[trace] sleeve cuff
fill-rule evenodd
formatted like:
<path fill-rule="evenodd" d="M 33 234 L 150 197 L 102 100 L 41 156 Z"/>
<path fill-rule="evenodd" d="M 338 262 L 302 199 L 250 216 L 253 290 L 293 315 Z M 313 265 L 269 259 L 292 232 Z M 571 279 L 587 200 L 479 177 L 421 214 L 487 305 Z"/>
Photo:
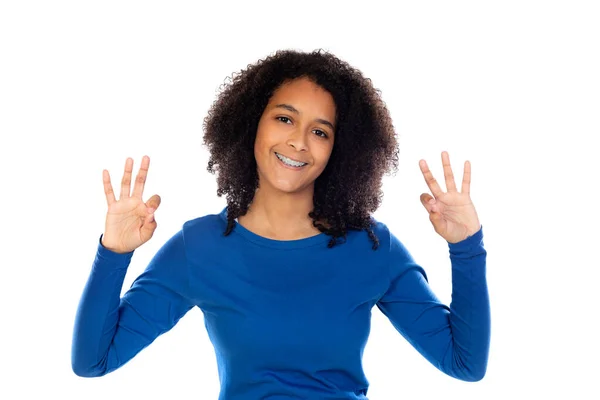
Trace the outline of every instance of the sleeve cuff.
<path fill-rule="evenodd" d="M 117 253 L 108 249 L 108 248 L 104 247 L 101 241 L 104 234 L 101 234 L 98 240 L 98 244 L 97 253 L 98 257 L 103 259 L 121 264 L 128 265 L 132 257 L 135 250 L 127 253 Z"/>
<path fill-rule="evenodd" d="M 483 226 L 481 226 L 479 230 L 472 235 L 461 241 L 456 243 L 452 243 L 448 242 L 449 250 L 452 255 L 456 255 L 466 253 L 470 253 L 475 252 L 483 248 Z"/>

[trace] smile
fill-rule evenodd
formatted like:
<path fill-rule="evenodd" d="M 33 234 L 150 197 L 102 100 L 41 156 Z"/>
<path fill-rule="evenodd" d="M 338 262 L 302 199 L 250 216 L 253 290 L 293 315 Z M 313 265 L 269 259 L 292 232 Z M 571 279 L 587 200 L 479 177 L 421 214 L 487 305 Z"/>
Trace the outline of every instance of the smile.
<path fill-rule="evenodd" d="M 308 164 L 307 163 L 296 161 L 277 153 L 274 153 L 277 157 L 284 165 L 295 168 L 299 168 L 304 166 Z"/>

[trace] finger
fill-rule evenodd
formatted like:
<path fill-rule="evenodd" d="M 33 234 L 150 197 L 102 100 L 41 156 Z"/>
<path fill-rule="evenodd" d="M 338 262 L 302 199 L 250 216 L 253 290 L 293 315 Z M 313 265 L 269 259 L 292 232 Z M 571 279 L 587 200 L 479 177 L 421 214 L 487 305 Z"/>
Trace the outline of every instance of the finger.
<path fill-rule="evenodd" d="M 113 203 L 117 201 L 116 200 L 110 179 L 110 176 L 108 170 L 104 169 L 103 172 L 103 185 L 106 198 L 108 206 L 109 206 Z"/>
<path fill-rule="evenodd" d="M 425 160 L 420 160 L 419 165 L 424 177 L 427 184 L 432 193 L 436 198 L 442 195 L 443 193 L 436 180 L 429 169 L 427 164 Z"/>
<path fill-rule="evenodd" d="M 145 203 L 147 208 L 150 208 L 157 209 L 161 202 L 161 199 L 159 195 L 155 194 Z"/>
<path fill-rule="evenodd" d="M 433 208 L 433 204 L 429 202 L 433 201 L 435 204 L 435 200 L 430 194 L 426 193 L 422 193 L 420 197 L 420 200 L 423 206 L 424 206 L 428 213 L 431 213 Z"/>
<path fill-rule="evenodd" d="M 141 199 L 143 192 L 147 176 L 149 165 L 150 160 L 148 156 L 144 156 L 142 159 L 141 165 L 135 181 L 132 197 L 136 197 Z"/>
<path fill-rule="evenodd" d="M 453 192 L 457 191 L 456 185 L 449 158 L 449 154 L 444 150 L 442 153 L 442 161 L 445 180 L 447 192 Z"/>
<path fill-rule="evenodd" d="M 463 179 L 462 183 L 461 192 L 462 193 L 470 194 L 471 172 L 471 165 L 469 161 L 467 160 L 464 165 Z"/>
<path fill-rule="evenodd" d="M 133 164 L 133 159 L 128 157 L 126 161 L 125 168 L 121 184 L 121 190 L 119 199 L 130 196 L 130 188 L 132 172 Z"/>

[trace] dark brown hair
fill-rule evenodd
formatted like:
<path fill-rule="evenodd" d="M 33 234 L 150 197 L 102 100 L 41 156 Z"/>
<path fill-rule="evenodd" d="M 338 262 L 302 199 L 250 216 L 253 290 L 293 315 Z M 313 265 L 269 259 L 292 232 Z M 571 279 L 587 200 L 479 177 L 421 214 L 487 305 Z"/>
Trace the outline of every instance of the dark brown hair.
<path fill-rule="evenodd" d="M 308 78 L 331 94 L 336 105 L 336 129 L 333 150 L 325 170 L 316 180 L 313 200 L 314 208 L 309 214 L 314 226 L 332 237 L 328 247 L 333 247 L 340 238 L 345 238 L 348 230 L 366 230 L 373 243 L 373 250 L 379 246 L 379 240 L 373 232 L 374 220 L 371 215 L 380 205 L 382 198 L 382 176 L 387 173 L 396 173 L 398 165 L 398 146 L 391 118 L 378 90 L 374 88 L 370 79 L 364 77 L 361 72 L 328 52 L 319 50 L 308 53 L 282 49 L 233 75 L 221 86 L 219 94 L 204 120 L 204 143 L 211 153 L 207 169 L 210 173 L 217 174 L 218 196 L 226 195 L 228 221 L 225 236 L 232 231 L 237 217 L 246 213 L 258 186 L 257 166 L 254 156 L 254 144 L 258 123 L 269 100 L 277 88 L 285 82 L 302 77 Z"/>

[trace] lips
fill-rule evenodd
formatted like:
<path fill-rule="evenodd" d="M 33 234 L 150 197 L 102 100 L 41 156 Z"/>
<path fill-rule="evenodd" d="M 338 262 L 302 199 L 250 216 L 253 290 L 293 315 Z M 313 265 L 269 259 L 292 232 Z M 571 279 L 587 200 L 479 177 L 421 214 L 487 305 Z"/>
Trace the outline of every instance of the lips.
<path fill-rule="evenodd" d="M 274 153 L 277 155 L 279 155 L 291 160 L 298 163 L 308 164 L 307 162 L 299 160 L 297 160 L 293 158 L 277 152 Z"/>
<path fill-rule="evenodd" d="M 292 159 L 282 155 L 278 153 L 274 153 L 278 161 L 284 168 L 294 170 L 300 170 L 304 168 L 308 163 L 303 162 Z M 295 165 L 291 164 L 286 161 L 282 160 L 282 157 L 288 159 L 292 162 L 297 163 L 302 163 L 302 165 Z"/>

